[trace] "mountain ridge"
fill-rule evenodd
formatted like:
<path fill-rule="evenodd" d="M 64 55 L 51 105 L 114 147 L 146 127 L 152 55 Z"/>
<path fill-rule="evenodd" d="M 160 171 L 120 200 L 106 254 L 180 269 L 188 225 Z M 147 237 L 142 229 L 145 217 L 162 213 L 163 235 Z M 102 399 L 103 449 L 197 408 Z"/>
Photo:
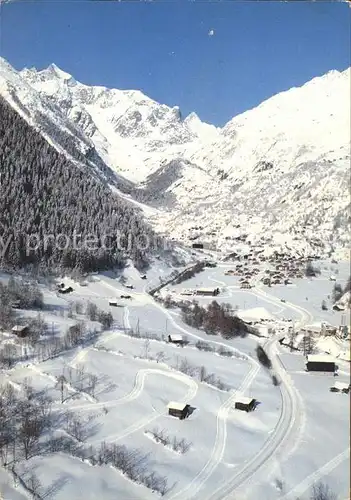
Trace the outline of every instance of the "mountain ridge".
<path fill-rule="evenodd" d="M 295 87 L 271 97 L 258 106 L 235 117 L 222 128 L 203 123 L 194 112 L 183 119 L 179 108 L 159 104 L 138 91 L 123 91 L 101 87 L 89 87 L 78 82 L 69 74 L 52 64 L 48 69 L 40 71 L 25 69 L 17 74 L 41 96 L 55 102 L 66 116 L 94 146 L 98 154 L 111 169 L 135 185 L 130 192 L 136 198 L 154 209 L 148 216 L 157 230 L 188 243 L 194 235 L 194 227 L 201 227 L 200 235 L 206 244 L 223 248 L 230 247 L 239 235 L 249 233 L 252 241 L 263 241 L 266 245 L 292 247 L 299 253 L 312 253 L 316 250 L 330 252 L 347 245 L 350 222 L 348 193 L 350 185 L 348 174 L 350 159 L 350 126 L 349 107 L 350 68 L 341 72 L 335 70 L 313 79 L 300 87 Z"/>

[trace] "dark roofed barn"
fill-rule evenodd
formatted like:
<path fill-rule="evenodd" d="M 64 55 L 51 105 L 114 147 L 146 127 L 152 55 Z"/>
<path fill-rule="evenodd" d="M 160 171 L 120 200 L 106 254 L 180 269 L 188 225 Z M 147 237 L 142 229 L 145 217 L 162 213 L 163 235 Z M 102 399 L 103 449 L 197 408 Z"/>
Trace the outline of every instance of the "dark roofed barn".
<path fill-rule="evenodd" d="M 328 356 L 324 355 L 308 355 L 306 365 L 307 371 L 333 372 L 335 372 L 336 368 L 335 361 Z"/>
<path fill-rule="evenodd" d="M 189 410 L 189 405 L 184 403 L 172 402 L 170 402 L 167 406 L 169 411 L 169 415 L 174 416 L 180 419 L 184 419 L 188 416 Z"/>
<path fill-rule="evenodd" d="M 235 401 L 235 409 L 238 409 L 244 411 L 249 412 L 254 410 L 256 406 L 256 400 L 252 398 L 246 397 L 240 397 L 239 399 Z"/>

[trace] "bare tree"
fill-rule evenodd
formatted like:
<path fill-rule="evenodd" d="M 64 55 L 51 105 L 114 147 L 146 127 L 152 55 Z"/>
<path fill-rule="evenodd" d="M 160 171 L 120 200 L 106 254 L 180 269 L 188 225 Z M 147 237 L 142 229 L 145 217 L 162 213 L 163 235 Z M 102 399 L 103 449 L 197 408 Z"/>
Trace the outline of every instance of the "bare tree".
<path fill-rule="evenodd" d="M 156 361 L 157 363 L 162 362 L 164 362 L 166 360 L 166 356 L 164 352 L 165 351 L 158 351 L 156 354 Z"/>
<path fill-rule="evenodd" d="M 79 364 L 76 368 L 77 374 L 77 385 L 80 391 L 81 390 L 83 389 L 85 374 L 85 367 L 83 364 Z"/>
<path fill-rule="evenodd" d="M 27 488 L 33 494 L 34 498 L 36 498 L 40 499 L 41 497 L 42 485 L 39 479 L 34 472 L 31 472 L 28 478 L 25 479 L 25 483 Z"/>
<path fill-rule="evenodd" d="M 64 394 L 65 384 L 67 383 L 67 379 L 66 378 L 63 374 L 58 377 L 56 386 L 60 388 L 59 389 L 61 394 L 61 403 L 65 402 L 64 401 Z"/>
<path fill-rule="evenodd" d="M 97 321 L 98 319 L 98 309 L 95 303 L 88 302 L 86 309 L 86 314 L 91 321 Z"/>
<path fill-rule="evenodd" d="M 146 360 L 147 359 L 149 358 L 150 344 L 150 340 L 148 339 L 146 339 L 143 345 L 143 356 Z"/>
<path fill-rule="evenodd" d="M 19 417 L 18 440 L 22 448 L 23 453 L 26 460 L 28 460 L 37 446 L 39 441 L 40 436 L 43 429 L 43 423 L 39 415 L 38 409 L 32 406 L 27 403 L 22 403 L 19 407 L 20 414 Z"/>
<path fill-rule="evenodd" d="M 86 424 L 82 419 L 81 417 L 68 413 L 67 416 L 67 425 L 66 429 L 69 434 L 70 434 L 76 439 L 81 442 L 85 441 L 86 437 L 87 437 L 86 432 Z"/>
<path fill-rule="evenodd" d="M 98 376 L 94 374 L 89 374 L 89 386 L 90 392 L 93 397 L 95 397 L 95 391 L 98 380 Z"/>
<path fill-rule="evenodd" d="M 327 484 L 322 483 L 318 483 L 313 486 L 313 490 L 311 496 L 310 495 L 310 500 L 337 500 L 337 495 L 331 490 Z"/>
<path fill-rule="evenodd" d="M 201 382 L 205 381 L 207 374 L 206 368 L 203 366 L 201 366 L 199 370 L 199 378 Z"/>
<path fill-rule="evenodd" d="M 77 315 L 81 315 L 83 312 L 83 306 L 82 302 L 79 301 L 75 301 L 77 302 L 74 302 L 73 307 L 74 310 Z"/>

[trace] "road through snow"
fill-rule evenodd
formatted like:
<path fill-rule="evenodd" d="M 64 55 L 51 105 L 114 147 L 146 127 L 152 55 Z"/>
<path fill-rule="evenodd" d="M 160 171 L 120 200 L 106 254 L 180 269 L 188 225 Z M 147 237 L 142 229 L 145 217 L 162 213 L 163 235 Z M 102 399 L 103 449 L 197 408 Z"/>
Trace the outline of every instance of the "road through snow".
<path fill-rule="evenodd" d="M 204 488 L 206 483 L 222 460 L 225 450 L 227 439 L 227 420 L 235 400 L 239 394 L 244 394 L 250 386 L 259 371 L 260 367 L 255 364 L 254 363 L 238 390 L 231 394 L 231 395 L 219 409 L 217 415 L 217 422 L 215 442 L 210 456 L 204 467 L 202 469 L 188 485 L 169 498 L 170 500 L 199 498 L 198 493 Z"/>
<path fill-rule="evenodd" d="M 292 452 L 293 448 L 297 446 L 298 440 L 302 433 L 304 423 L 303 402 L 301 397 L 296 390 L 279 357 L 276 345 L 277 338 L 273 336 L 265 345 L 266 351 L 272 362 L 273 371 L 280 379 L 280 388 L 282 400 L 282 410 L 277 424 L 274 430 L 257 454 L 243 464 L 230 480 L 224 483 L 205 499 L 207 500 L 228 500 L 234 498 L 233 494 L 237 494 L 247 486 L 248 481 L 255 477 L 254 481 L 257 483 L 258 478 L 257 474 L 260 470 L 260 476 L 271 472 L 277 460 L 286 458 L 287 454 Z M 285 306 L 299 312 L 301 319 L 298 326 L 302 326 L 313 319 L 312 315 L 304 309 L 287 302 Z M 280 301 L 274 297 L 259 289 L 254 291 L 264 299 L 280 305 Z"/>
<path fill-rule="evenodd" d="M 277 424 L 274 430 L 257 454 L 243 464 L 230 480 L 223 484 L 205 499 L 208 500 L 217 500 L 234 498 L 233 494 L 237 494 L 247 487 L 247 482 L 255 477 L 254 481 L 257 482 L 258 477 L 257 474 L 260 470 L 260 476 L 267 477 L 277 460 L 285 458 L 298 441 L 297 436 L 301 433 L 303 415 L 300 409 L 302 406 L 302 401 L 280 361 L 275 345 L 276 339 L 273 338 L 265 344 L 266 351 L 272 362 L 273 370 L 280 379 L 281 383 L 280 387 L 282 399 L 282 410 Z"/>
<path fill-rule="evenodd" d="M 233 476 L 208 496 L 206 500 L 216 500 L 232 498 L 233 493 L 237 494 L 252 478 L 256 483 L 259 477 L 270 472 L 276 462 L 292 450 L 298 441 L 298 437 L 303 425 L 302 400 L 293 385 L 280 360 L 276 346 L 277 338 L 272 338 L 266 344 L 266 350 L 272 361 L 273 369 L 281 381 L 280 389 L 282 400 L 282 410 L 277 425 L 258 453 L 241 466 Z M 204 488 L 206 488 L 209 479 L 223 458 L 227 439 L 227 420 L 235 399 L 239 393 L 245 393 L 255 378 L 260 368 L 258 361 L 244 353 L 243 357 L 251 363 L 251 368 L 237 391 L 233 392 L 220 408 L 217 414 L 217 425 L 215 442 L 210 456 L 205 465 L 190 483 L 179 491 L 170 496 L 170 500 L 193 499 L 205 498 Z M 133 424 L 118 434 L 109 437 L 109 442 L 115 442 L 142 428 L 166 412 L 152 414 Z M 169 311 L 153 300 L 145 298 L 145 302 L 151 303 L 165 315 L 176 329 L 197 340 L 203 340 L 204 336 L 194 334 L 177 323 Z M 138 373 L 135 385 L 131 393 L 120 400 L 121 404 L 136 398 L 143 389 L 145 376 L 153 371 L 146 370 Z M 284 306 L 298 312 L 301 317 L 299 327 L 314 319 L 309 311 L 290 303 L 285 303 Z M 275 305 L 281 306 L 280 300 L 264 291 L 260 288 L 250 291 L 258 297 Z M 129 309 L 125 306 L 124 317 L 125 326 L 130 328 L 129 319 Z M 227 343 L 205 338 L 208 343 L 229 347 Z M 186 398 L 187 403 L 196 393 L 195 388 L 190 388 Z M 225 285 L 224 283 L 213 279 L 212 281 Z M 105 283 L 109 288 L 113 288 L 111 284 Z M 166 375 L 164 371 L 160 370 L 161 374 Z M 242 355 L 237 349 L 231 348 Z M 120 404 L 116 400 L 113 404 Z M 256 475 L 260 470 L 260 476 Z M 171 374 L 177 376 L 180 374 Z"/>

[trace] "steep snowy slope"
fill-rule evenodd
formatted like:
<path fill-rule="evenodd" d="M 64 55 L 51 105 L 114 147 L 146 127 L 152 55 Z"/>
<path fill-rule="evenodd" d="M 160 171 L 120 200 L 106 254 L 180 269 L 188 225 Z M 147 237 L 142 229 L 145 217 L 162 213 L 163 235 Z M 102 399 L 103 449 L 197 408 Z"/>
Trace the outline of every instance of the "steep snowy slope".
<path fill-rule="evenodd" d="M 350 69 L 341 73 L 333 71 L 302 86 L 277 95 L 251 110 L 231 120 L 221 131 L 220 138 L 204 151 L 200 151 L 191 157 L 192 161 L 211 170 L 220 169 L 225 177 L 224 192 L 230 185 L 229 205 L 234 205 L 244 217 L 243 223 L 246 227 L 247 232 L 254 231 L 256 222 L 264 231 L 271 227 L 281 232 L 305 233 L 310 238 L 314 236 L 328 240 L 333 231 L 333 238 L 340 242 L 344 241 L 346 224 L 349 218 L 350 114 Z M 234 224 L 240 223 L 239 218 L 234 216 Z"/>
<path fill-rule="evenodd" d="M 133 181 L 142 181 L 160 166 L 162 160 L 175 158 L 183 153 L 188 148 L 192 151 L 210 137 L 216 138 L 220 133 L 215 127 L 201 122 L 194 113 L 183 121 L 178 107 L 171 108 L 156 102 L 138 91 L 117 90 L 99 86 L 91 87 L 82 84 L 56 66 L 52 65 L 41 71 L 34 69 L 25 69 L 19 74 L 37 90 L 59 104 L 68 117 L 74 121 L 94 143 L 98 151 L 109 165 Z"/>
<path fill-rule="evenodd" d="M 115 174 L 104 162 L 97 151 L 93 142 L 84 131 L 81 126 L 66 116 L 59 104 L 45 95 L 36 91 L 27 81 L 2 58 L 0 58 L 0 93 L 6 100 L 27 122 L 42 134 L 49 143 L 71 160 L 80 168 L 88 168 L 96 176 L 109 182 L 128 192 L 132 189 L 132 184 L 122 177 Z"/>
<path fill-rule="evenodd" d="M 106 163 L 116 171 L 140 185 L 132 193 L 138 200 L 155 208 L 149 214 L 154 225 L 161 231 L 186 241 L 196 233 L 209 244 L 230 245 L 230 240 L 244 233 L 249 235 L 248 240 L 288 246 L 299 251 L 313 252 L 322 248 L 327 252 L 347 245 L 350 221 L 349 201 L 350 129 L 350 69 L 343 72 L 332 71 L 305 84 L 274 96 L 257 107 L 234 118 L 221 129 L 202 123 L 194 113 L 182 120 L 179 109 L 159 104 L 138 91 L 125 91 L 83 85 L 52 64 L 46 70 L 24 69 L 19 75 L 43 96 L 58 104 L 60 108 L 91 141 Z"/>

